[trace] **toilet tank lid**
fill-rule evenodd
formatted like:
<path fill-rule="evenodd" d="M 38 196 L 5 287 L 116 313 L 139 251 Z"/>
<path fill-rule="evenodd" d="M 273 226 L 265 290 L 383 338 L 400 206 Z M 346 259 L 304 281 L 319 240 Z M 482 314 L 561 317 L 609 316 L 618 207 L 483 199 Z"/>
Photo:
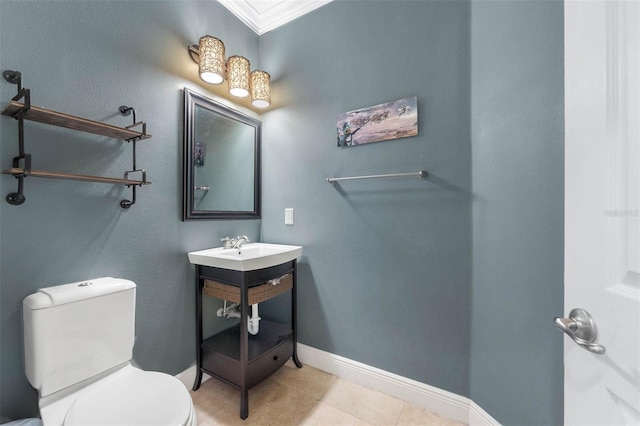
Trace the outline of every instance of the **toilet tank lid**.
<path fill-rule="evenodd" d="M 39 289 L 37 292 L 26 297 L 23 301 L 24 308 L 33 309 L 41 309 L 53 307 L 66 304 L 132 289 L 136 287 L 135 283 L 129 280 L 109 277 L 103 277 L 94 279 Z"/>

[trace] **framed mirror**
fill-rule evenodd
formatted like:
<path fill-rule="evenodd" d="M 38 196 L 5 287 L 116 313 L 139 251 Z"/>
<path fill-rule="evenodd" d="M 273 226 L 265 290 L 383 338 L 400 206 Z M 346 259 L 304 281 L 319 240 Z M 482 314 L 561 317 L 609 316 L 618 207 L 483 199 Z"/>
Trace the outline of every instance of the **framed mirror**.
<path fill-rule="evenodd" d="M 184 160 L 183 195 L 184 201 L 183 220 L 202 219 L 260 219 L 260 162 L 261 124 L 259 120 L 225 106 L 209 98 L 185 88 L 184 93 Z"/>

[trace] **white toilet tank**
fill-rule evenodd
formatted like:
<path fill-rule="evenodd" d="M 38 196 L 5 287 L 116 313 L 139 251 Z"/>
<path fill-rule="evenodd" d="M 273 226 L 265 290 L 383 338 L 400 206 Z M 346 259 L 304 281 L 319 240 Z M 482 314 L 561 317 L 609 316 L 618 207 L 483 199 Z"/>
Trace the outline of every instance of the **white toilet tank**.
<path fill-rule="evenodd" d="M 131 360 L 134 341 L 136 284 L 129 280 L 106 277 L 86 281 L 45 288 L 26 297 L 23 302 L 25 368 L 28 380 L 34 388 L 38 389 L 41 398 Z"/>

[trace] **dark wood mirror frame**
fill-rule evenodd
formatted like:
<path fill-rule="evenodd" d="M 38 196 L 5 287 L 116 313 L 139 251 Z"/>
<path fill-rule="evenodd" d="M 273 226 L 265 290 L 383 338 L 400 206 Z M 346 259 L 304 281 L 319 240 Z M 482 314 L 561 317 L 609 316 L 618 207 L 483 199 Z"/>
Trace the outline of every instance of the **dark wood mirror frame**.
<path fill-rule="evenodd" d="M 261 186 L 260 163 L 261 141 L 261 124 L 259 120 L 232 109 L 194 91 L 184 88 L 184 127 L 183 150 L 183 221 L 198 219 L 225 219 L 229 220 L 242 219 L 259 219 L 261 212 Z M 195 172 L 194 167 L 196 136 L 196 111 L 198 107 L 203 108 L 222 117 L 253 128 L 254 142 L 253 163 L 253 210 L 203 210 L 195 208 Z"/>

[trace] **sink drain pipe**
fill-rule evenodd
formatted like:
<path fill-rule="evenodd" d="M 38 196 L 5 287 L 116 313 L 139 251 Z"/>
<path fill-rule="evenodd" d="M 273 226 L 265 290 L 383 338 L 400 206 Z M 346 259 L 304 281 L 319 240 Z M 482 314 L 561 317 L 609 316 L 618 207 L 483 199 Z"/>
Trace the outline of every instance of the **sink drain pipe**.
<path fill-rule="evenodd" d="M 223 308 L 218 309 L 217 314 L 218 317 L 222 317 L 226 319 L 231 318 L 240 318 L 241 316 L 240 308 L 238 303 L 234 303 L 228 306 L 227 307 L 227 302 L 225 299 Z M 248 332 L 252 335 L 257 335 L 259 331 L 259 323 L 261 319 L 258 313 L 258 304 L 252 304 L 251 307 L 251 314 L 248 320 Z"/>
<path fill-rule="evenodd" d="M 251 316 L 248 320 L 248 332 L 252 335 L 257 335 L 259 331 L 259 322 L 261 318 L 258 315 L 258 303 L 251 305 Z"/>

